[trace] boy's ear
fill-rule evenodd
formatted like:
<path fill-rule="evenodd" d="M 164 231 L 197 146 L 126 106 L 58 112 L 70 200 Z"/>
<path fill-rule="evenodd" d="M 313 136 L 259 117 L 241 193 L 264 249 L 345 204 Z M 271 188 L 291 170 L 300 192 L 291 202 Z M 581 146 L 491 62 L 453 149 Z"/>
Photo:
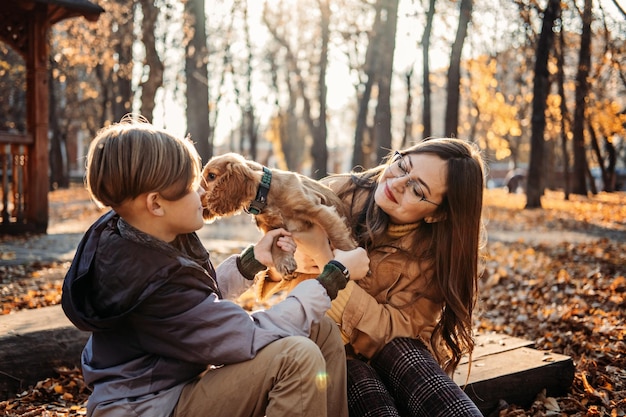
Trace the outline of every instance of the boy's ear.
<path fill-rule="evenodd" d="M 147 194 L 146 199 L 146 206 L 148 211 L 152 214 L 156 216 L 160 216 L 164 215 L 163 208 L 159 202 L 161 197 L 157 192 L 152 192 Z"/>

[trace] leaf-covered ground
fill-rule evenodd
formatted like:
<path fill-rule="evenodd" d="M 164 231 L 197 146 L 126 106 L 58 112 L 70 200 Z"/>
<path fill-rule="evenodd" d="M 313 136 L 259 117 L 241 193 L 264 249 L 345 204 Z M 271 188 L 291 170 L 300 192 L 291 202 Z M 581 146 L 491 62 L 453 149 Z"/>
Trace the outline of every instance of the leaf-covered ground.
<path fill-rule="evenodd" d="M 537 348 L 571 356 L 576 364 L 575 381 L 566 397 L 553 398 L 539 394 L 533 405 L 526 409 L 513 404 L 504 405 L 495 415 L 502 417 L 531 416 L 626 417 L 626 193 L 602 194 L 588 198 L 573 195 L 567 202 L 561 192 L 547 192 L 542 201 L 543 209 L 524 210 L 525 195 L 511 195 L 502 190 L 488 190 L 486 197 L 487 232 L 490 237 L 484 252 L 485 271 L 481 284 L 481 298 L 476 319 L 476 330 L 482 332 L 497 332 L 532 340 Z M 0 412 L 7 416 L 78 416 L 86 414 L 84 406 L 89 393 L 77 369 L 57 369 L 58 377 L 42 381 L 17 397 L 0 403 Z M 0 266 L 0 315 L 26 308 L 35 308 L 59 303 L 63 276 L 69 265 L 65 263 L 35 263 L 28 265 Z M 76 203 L 85 200 L 84 190 L 61 190 L 51 193 L 51 224 L 62 225 L 64 221 L 91 221 L 97 214 L 90 206 Z"/>
<path fill-rule="evenodd" d="M 504 230 L 529 232 L 515 242 L 489 242 L 486 252 L 486 269 L 482 287 L 482 299 L 476 329 L 500 332 L 536 341 L 536 348 L 572 356 L 576 365 L 575 379 L 569 395 L 555 400 L 540 397 L 529 410 L 511 406 L 500 412 L 500 417 L 523 416 L 626 416 L 626 194 L 602 194 L 589 199 L 575 196 L 565 202 L 562 193 L 548 192 L 542 203 L 544 210 L 523 210 L 525 199 L 520 195 L 509 195 L 495 190 L 489 192 L 486 200 L 490 221 L 487 229 L 494 232 Z M 571 239 L 560 242 L 559 233 Z"/>

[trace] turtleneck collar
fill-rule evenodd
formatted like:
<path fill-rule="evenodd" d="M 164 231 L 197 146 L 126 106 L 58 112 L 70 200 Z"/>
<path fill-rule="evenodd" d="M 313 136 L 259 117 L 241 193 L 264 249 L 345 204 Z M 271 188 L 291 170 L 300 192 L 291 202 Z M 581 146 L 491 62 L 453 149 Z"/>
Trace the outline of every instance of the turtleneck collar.
<path fill-rule="evenodd" d="M 387 235 L 392 238 L 400 238 L 417 229 L 419 225 L 419 221 L 415 223 L 405 224 L 396 224 L 390 223 L 387 228 Z"/>

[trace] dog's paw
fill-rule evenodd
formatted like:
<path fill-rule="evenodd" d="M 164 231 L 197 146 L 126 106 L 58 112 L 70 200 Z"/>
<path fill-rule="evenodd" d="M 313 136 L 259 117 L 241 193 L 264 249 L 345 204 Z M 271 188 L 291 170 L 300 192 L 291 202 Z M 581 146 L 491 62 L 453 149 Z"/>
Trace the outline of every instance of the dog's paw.
<path fill-rule="evenodd" d="M 294 277 L 292 275 L 296 270 L 297 264 L 293 256 L 283 255 L 278 259 L 274 259 L 275 269 L 282 275 L 284 279 L 288 280 Z"/>

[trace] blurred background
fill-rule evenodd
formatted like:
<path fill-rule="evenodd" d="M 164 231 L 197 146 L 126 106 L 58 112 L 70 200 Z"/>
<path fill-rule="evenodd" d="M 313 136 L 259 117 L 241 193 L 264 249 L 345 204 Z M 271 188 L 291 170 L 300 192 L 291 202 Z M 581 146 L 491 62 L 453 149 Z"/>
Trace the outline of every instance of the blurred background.
<path fill-rule="evenodd" d="M 540 196 L 545 188 L 564 189 L 565 196 L 626 189 L 626 128 L 626 6 L 624 0 L 218 0 L 90 0 L 104 10 L 97 21 L 66 19 L 52 26 L 49 35 L 49 122 L 50 190 L 67 187 L 71 179 L 82 179 L 87 146 L 100 127 L 121 119 L 126 113 L 137 113 L 178 135 L 190 135 L 205 162 L 213 155 L 233 150 L 270 166 L 297 171 L 315 177 L 379 164 L 390 151 L 432 136 L 456 136 L 478 142 L 488 162 L 490 187 L 509 186 L 511 192 L 528 190 Z M 0 42 L 0 131 L 22 133 L 26 128 L 26 69 L 23 57 L 7 44 Z"/>

